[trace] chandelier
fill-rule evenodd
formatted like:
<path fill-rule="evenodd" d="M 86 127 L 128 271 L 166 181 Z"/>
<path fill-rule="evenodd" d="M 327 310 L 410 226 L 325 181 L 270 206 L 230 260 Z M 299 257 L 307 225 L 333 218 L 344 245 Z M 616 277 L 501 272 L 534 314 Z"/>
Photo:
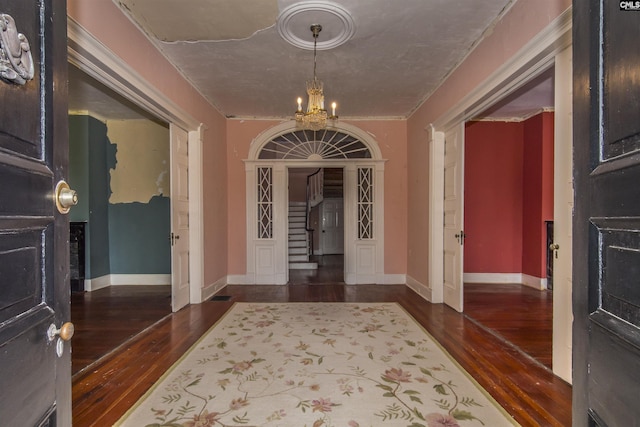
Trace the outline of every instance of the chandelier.
<path fill-rule="evenodd" d="M 336 114 L 336 108 L 337 104 L 334 101 L 331 105 L 332 109 L 330 117 L 328 116 L 327 111 L 324 107 L 323 83 L 316 77 L 316 48 L 318 36 L 323 27 L 319 24 L 315 24 L 310 27 L 314 40 L 314 56 L 313 79 L 306 82 L 306 86 L 308 97 L 308 103 L 306 113 L 302 108 L 302 97 L 297 97 L 297 110 L 295 114 L 295 119 L 298 126 L 304 129 L 317 130 L 325 128 L 327 124 L 327 119 L 335 120 L 339 117 Z"/>

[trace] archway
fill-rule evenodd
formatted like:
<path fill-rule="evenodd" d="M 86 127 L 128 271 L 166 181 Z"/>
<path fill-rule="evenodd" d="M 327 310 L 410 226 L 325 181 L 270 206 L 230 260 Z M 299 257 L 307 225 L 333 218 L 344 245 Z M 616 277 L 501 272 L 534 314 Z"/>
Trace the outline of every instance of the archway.
<path fill-rule="evenodd" d="M 346 284 L 373 283 L 384 283 L 384 161 L 377 143 L 369 134 L 352 125 L 342 124 L 315 131 L 297 129 L 295 121 L 289 121 L 267 130 L 254 139 L 246 162 L 247 230 L 247 281 L 257 284 L 286 284 L 288 280 L 288 241 L 287 237 L 288 197 L 288 168 L 342 168 L 344 172 L 344 279 Z"/>

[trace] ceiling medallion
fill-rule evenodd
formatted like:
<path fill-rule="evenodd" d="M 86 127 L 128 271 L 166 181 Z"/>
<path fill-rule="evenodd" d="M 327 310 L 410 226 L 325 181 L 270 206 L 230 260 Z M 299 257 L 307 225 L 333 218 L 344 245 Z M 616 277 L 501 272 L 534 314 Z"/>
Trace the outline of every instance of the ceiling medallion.
<path fill-rule="evenodd" d="M 324 1 L 311 0 L 293 4 L 281 11 L 277 19 L 277 29 L 281 37 L 286 41 L 299 48 L 309 50 L 328 50 L 339 46 L 350 40 L 355 33 L 355 25 L 353 17 L 344 7 L 335 3 Z M 323 41 L 315 43 L 315 39 L 309 40 L 308 33 L 310 26 L 318 22 L 322 22 L 324 33 Z"/>

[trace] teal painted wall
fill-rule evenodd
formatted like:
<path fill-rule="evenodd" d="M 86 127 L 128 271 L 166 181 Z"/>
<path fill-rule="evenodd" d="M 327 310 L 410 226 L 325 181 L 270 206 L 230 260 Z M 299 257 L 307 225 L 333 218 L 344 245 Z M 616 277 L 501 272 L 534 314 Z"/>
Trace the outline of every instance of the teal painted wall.
<path fill-rule="evenodd" d="M 79 200 L 78 205 L 71 209 L 70 216 L 71 221 L 87 221 L 85 241 L 85 278 L 90 279 L 110 274 L 108 205 L 109 189 L 109 166 L 115 163 L 115 148 L 109 142 L 106 133 L 107 129 L 105 124 L 90 116 L 69 116 L 70 152 L 70 163 L 69 174 L 71 185 L 78 193 Z"/>
<path fill-rule="evenodd" d="M 78 204 L 70 210 L 69 217 L 70 221 L 88 221 L 89 215 L 89 160 L 88 128 L 89 116 L 69 116 L 69 165 L 68 182 L 71 188 L 77 192 L 78 196 Z"/>
<path fill-rule="evenodd" d="M 109 205 L 109 222 L 111 272 L 113 274 L 171 274 L 171 255 L 169 242 L 170 230 L 170 198 L 161 196 L 155 196 L 147 203 L 118 203 Z"/>
<path fill-rule="evenodd" d="M 69 137 L 70 157 L 69 180 L 70 186 L 78 192 L 79 203 L 70 211 L 70 221 L 87 221 L 85 244 L 85 278 L 92 279 L 111 274 L 171 274 L 170 234 L 170 198 L 161 196 L 152 197 L 148 203 L 122 203 L 110 204 L 108 201 L 111 194 L 110 183 L 110 169 L 115 169 L 117 146 L 111 142 L 107 136 L 108 126 L 95 118 L 86 116 L 69 116 Z"/>

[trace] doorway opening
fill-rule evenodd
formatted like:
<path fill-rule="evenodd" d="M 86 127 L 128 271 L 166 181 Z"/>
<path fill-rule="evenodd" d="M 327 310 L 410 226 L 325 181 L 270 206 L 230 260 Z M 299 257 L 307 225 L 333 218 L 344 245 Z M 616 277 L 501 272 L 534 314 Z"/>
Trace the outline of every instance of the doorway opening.
<path fill-rule="evenodd" d="M 346 284 L 385 283 L 384 260 L 384 160 L 376 142 L 369 134 L 354 126 L 342 123 L 335 127 L 315 131 L 299 129 L 293 120 L 268 129 L 255 138 L 250 148 L 245 170 L 247 187 L 247 271 L 244 283 L 253 284 L 289 284 L 288 224 L 289 210 L 288 201 L 289 169 L 296 168 L 320 169 L 335 168 L 342 170 L 343 201 L 341 205 L 345 220 L 342 240 L 336 239 L 343 249 L 344 257 L 344 280 Z M 319 233 L 314 239 L 314 244 L 329 244 L 328 238 L 323 239 Z M 336 254 L 342 251 L 333 249 Z"/>
<path fill-rule="evenodd" d="M 70 210 L 70 251 L 72 295 L 71 306 L 72 320 L 78 333 L 73 343 L 72 372 L 76 373 L 171 312 L 171 243 L 168 237 L 171 231 L 170 166 L 170 137 L 168 124 L 151 115 L 70 64 L 69 71 L 69 182 L 79 195 L 79 203 Z M 144 301 L 154 301 L 155 310 L 146 311 Z M 135 322 L 127 313 L 136 306 Z M 121 319 L 128 319 L 125 326 Z"/>
<path fill-rule="evenodd" d="M 321 167 L 317 168 L 288 168 L 289 185 L 288 202 L 289 209 L 288 214 L 289 224 L 288 228 L 289 284 L 344 283 L 344 191 L 343 187 L 344 173 L 343 168 L 331 167 Z"/>
<path fill-rule="evenodd" d="M 445 164 L 445 134 L 450 133 L 465 123 L 508 97 L 550 69 L 554 69 L 554 152 L 553 156 L 554 230 L 554 241 L 561 248 L 554 253 L 552 361 L 553 373 L 570 383 L 572 376 L 571 360 L 572 350 L 572 314 L 571 305 L 572 277 L 571 273 L 572 251 L 571 239 L 573 202 L 572 157 L 571 151 L 572 137 L 572 68 L 570 28 L 571 14 L 566 12 L 547 30 L 549 37 L 528 49 L 524 49 L 471 95 L 465 98 L 444 114 L 432 126 L 430 151 L 431 183 L 429 188 L 434 208 L 429 227 L 434 237 L 430 242 L 433 256 L 429 259 L 430 279 L 435 283 L 446 283 L 445 275 L 457 275 L 462 283 L 463 268 L 459 257 L 449 257 L 459 262 L 459 269 L 447 263 L 441 249 L 446 246 L 447 239 L 454 239 L 454 234 L 468 242 L 472 235 L 459 228 L 449 236 L 444 232 L 445 203 L 444 188 L 447 182 L 447 169 Z M 446 285 L 428 290 L 434 301 L 447 301 L 445 297 Z M 464 179 L 456 180 L 450 175 L 448 183 L 464 183 Z M 462 298 L 463 287 L 456 289 Z M 462 255 L 461 246 L 458 242 L 458 254 Z M 464 210 L 460 210 L 456 217 L 463 216 Z M 497 249 L 492 246 L 486 252 Z"/>

